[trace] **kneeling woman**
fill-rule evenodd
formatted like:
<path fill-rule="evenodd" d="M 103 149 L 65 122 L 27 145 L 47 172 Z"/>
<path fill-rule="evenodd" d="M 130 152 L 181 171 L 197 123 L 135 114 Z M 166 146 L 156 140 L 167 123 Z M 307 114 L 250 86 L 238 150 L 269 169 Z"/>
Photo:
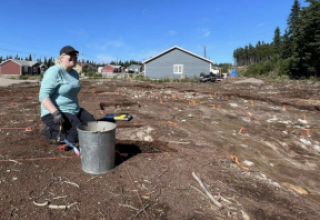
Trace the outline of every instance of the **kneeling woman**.
<path fill-rule="evenodd" d="M 88 112 L 80 107 L 78 101 L 78 93 L 80 92 L 81 86 L 79 82 L 79 75 L 76 71 L 72 69 L 77 63 L 77 59 L 79 52 L 69 45 L 60 49 L 60 57 L 56 59 L 56 65 L 49 68 L 45 73 L 41 85 L 39 93 L 39 99 L 41 103 L 41 119 L 47 127 L 46 132 L 47 137 L 52 140 L 56 140 L 58 136 L 62 140 L 66 139 L 72 142 L 78 142 L 78 137 L 77 126 L 82 122 L 95 121 L 94 117 Z M 60 124 L 62 127 L 62 131 L 60 131 Z"/>

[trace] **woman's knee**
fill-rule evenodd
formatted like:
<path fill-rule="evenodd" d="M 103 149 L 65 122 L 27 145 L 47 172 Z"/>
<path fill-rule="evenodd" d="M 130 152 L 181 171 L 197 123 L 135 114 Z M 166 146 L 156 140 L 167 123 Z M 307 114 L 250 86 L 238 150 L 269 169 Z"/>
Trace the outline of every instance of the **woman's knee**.
<path fill-rule="evenodd" d="M 79 118 L 81 122 L 86 122 L 95 121 L 95 120 L 92 114 L 91 114 L 87 111 L 85 109 L 81 108 L 79 114 Z"/>

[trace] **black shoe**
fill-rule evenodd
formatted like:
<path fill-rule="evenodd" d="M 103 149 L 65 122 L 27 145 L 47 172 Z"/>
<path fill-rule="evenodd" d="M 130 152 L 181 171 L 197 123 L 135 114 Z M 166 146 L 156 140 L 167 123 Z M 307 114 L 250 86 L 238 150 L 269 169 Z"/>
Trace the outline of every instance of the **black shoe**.
<path fill-rule="evenodd" d="M 58 145 L 65 144 L 65 142 L 63 141 L 58 141 L 55 139 L 49 139 L 49 143 L 51 144 Z"/>

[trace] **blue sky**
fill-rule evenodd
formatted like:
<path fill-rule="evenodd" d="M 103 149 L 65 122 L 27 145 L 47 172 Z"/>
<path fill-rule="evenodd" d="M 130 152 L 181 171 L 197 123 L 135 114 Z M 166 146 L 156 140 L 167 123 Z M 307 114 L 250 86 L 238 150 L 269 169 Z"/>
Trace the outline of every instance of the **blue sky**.
<path fill-rule="evenodd" d="M 53 1 L 33 0 L 8 0 L 1 2 L 0 19 L 0 56 L 8 55 L 25 57 L 31 54 L 33 58 L 58 57 L 60 49 L 66 45 L 71 45 L 81 52 L 83 48 L 83 59 L 98 62 L 103 62 L 132 60 L 143 61 L 174 46 L 178 46 L 197 54 L 203 56 L 205 45 L 207 57 L 217 63 L 233 62 L 233 51 L 250 43 L 254 45 L 259 41 L 271 42 L 277 25 L 282 34 L 287 26 L 286 22 L 294 0 L 147 0 L 95 0 L 91 1 L 81 0 L 57 0 Z M 305 2 L 300 0 L 301 6 L 306 6 Z"/>

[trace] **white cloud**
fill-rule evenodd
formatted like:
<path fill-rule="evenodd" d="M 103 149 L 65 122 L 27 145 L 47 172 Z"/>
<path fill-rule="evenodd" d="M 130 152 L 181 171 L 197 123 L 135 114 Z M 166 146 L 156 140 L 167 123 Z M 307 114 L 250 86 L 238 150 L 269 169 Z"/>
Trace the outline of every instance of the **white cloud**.
<path fill-rule="evenodd" d="M 101 43 L 92 43 L 85 45 L 89 48 L 102 51 L 105 51 L 111 48 L 119 48 L 124 46 L 125 44 L 121 39 L 119 40 L 105 40 L 99 42 Z"/>
<path fill-rule="evenodd" d="M 79 37 L 81 37 L 87 35 L 87 31 L 85 29 L 79 28 L 80 29 L 72 30 L 71 29 L 71 33 L 78 36 Z"/>
<path fill-rule="evenodd" d="M 201 19 L 200 17 L 200 22 L 209 22 L 211 20 L 207 17 L 202 17 Z"/>
<path fill-rule="evenodd" d="M 107 41 L 103 43 L 100 47 L 101 50 L 106 50 L 111 47 L 118 48 L 123 46 L 124 44 L 125 43 L 121 40 L 115 40 L 111 41 Z"/>
<path fill-rule="evenodd" d="M 137 52 L 135 56 L 136 58 L 134 59 L 138 60 L 143 61 L 150 59 L 150 58 L 155 56 L 164 51 L 165 50 L 149 50 L 145 51 L 142 51 L 138 53 Z"/>
<path fill-rule="evenodd" d="M 112 61 L 118 60 L 116 58 L 108 55 L 104 55 L 100 54 L 101 55 L 97 55 L 97 60 L 98 62 L 109 63 Z"/>
<path fill-rule="evenodd" d="M 261 27 L 267 24 L 265 23 L 260 23 L 255 26 L 257 27 Z"/>
<path fill-rule="evenodd" d="M 207 37 L 211 34 L 211 32 L 209 28 L 199 28 L 198 31 L 199 32 L 201 36 L 206 38 Z"/>
<path fill-rule="evenodd" d="M 174 36 L 178 33 L 177 32 L 173 30 L 169 30 L 168 33 L 169 36 Z"/>

